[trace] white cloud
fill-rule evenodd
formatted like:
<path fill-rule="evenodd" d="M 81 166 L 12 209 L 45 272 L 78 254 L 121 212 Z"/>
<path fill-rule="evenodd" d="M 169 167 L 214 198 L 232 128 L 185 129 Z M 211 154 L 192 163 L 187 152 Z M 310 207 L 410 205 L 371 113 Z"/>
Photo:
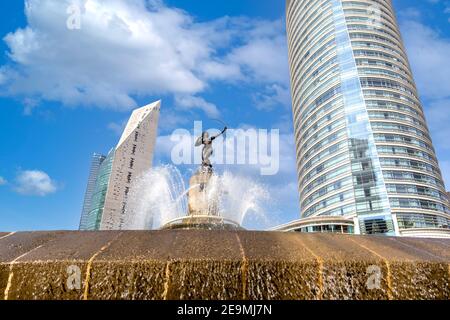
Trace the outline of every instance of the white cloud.
<path fill-rule="evenodd" d="M 278 84 L 274 84 L 266 87 L 266 91 L 262 93 L 256 93 L 253 95 L 253 99 L 255 106 L 258 110 L 264 110 L 268 111 L 272 110 L 279 105 L 287 107 L 291 106 L 291 94 L 289 88 Z"/>
<path fill-rule="evenodd" d="M 420 20 L 420 15 L 414 16 L 405 16 L 400 21 L 400 25 L 413 72 L 419 91 L 424 103 L 424 110 L 426 114 L 427 120 L 439 160 L 440 165 L 444 179 L 449 187 L 450 182 L 450 178 L 449 174 L 450 170 L 450 148 L 448 142 L 448 137 L 450 137 L 450 114 L 449 110 L 450 104 L 450 64 L 448 64 L 448 54 L 450 51 L 450 38 L 444 36 L 441 32 L 426 25 Z"/>
<path fill-rule="evenodd" d="M 26 0 L 26 10 L 27 26 L 7 35 L 4 39 L 9 49 L 10 62 L 7 67 L 0 67 L 0 83 L 3 94 L 42 100 L 58 101 L 68 105 L 87 105 L 105 108 L 128 109 L 136 106 L 135 97 L 141 95 L 153 95 L 172 94 L 197 98 L 213 81 L 255 81 L 266 85 L 277 84 L 287 86 L 288 81 L 287 54 L 283 25 L 281 21 L 269 21 L 227 17 L 202 23 L 197 22 L 187 12 L 165 6 L 161 1 L 129 0 L 82 0 L 81 30 L 70 30 L 66 27 L 67 9 L 72 2 L 68 0 Z M 196 106 L 207 112 L 216 112 L 212 104 L 204 102 Z"/>
<path fill-rule="evenodd" d="M 216 105 L 213 104 L 208 102 L 202 98 L 200 97 L 193 96 L 187 95 L 189 96 L 176 96 L 175 100 L 178 108 L 186 110 L 187 109 L 200 109 L 204 111 L 209 117 L 219 117 L 220 113 Z"/>
<path fill-rule="evenodd" d="M 450 38 L 446 38 L 437 31 L 415 20 L 402 20 L 401 25 L 402 33 L 416 80 L 422 97 L 432 99 L 440 99 L 450 97 L 450 65 L 448 62 L 448 57 L 450 50 Z"/>
<path fill-rule="evenodd" d="M 181 114 L 180 112 L 171 110 L 168 108 L 164 108 L 161 110 L 161 114 L 159 120 L 158 129 L 160 133 L 162 133 L 168 131 L 168 130 L 173 131 L 174 129 L 186 124 L 188 121 L 189 123 L 189 118 Z"/>
<path fill-rule="evenodd" d="M 264 24 L 256 28 L 252 33 L 255 38 L 248 43 L 236 49 L 229 55 L 228 59 L 236 64 L 241 65 L 243 70 L 246 70 L 253 80 L 280 83 L 285 85 L 289 84 L 288 60 L 287 53 L 288 51 L 285 36 L 280 31 L 284 29 L 280 26 L 281 20 L 268 25 Z M 272 35 L 268 28 L 272 29 Z"/>
<path fill-rule="evenodd" d="M 7 184 L 7 180 L 0 176 L 0 186 L 6 185 Z"/>
<path fill-rule="evenodd" d="M 243 80 L 243 76 L 240 69 L 239 65 L 235 64 L 225 64 L 220 62 L 214 61 L 207 61 L 199 67 L 201 75 L 208 79 L 213 80 L 219 80 L 230 81 Z"/>
<path fill-rule="evenodd" d="M 36 170 L 28 170 L 24 171 L 21 171 L 16 178 L 16 184 L 14 189 L 17 193 L 25 195 L 38 196 L 45 196 L 49 194 L 53 193 L 57 191 L 57 186 L 55 182 L 50 178 L 48 174 L 42 171 Z"/>

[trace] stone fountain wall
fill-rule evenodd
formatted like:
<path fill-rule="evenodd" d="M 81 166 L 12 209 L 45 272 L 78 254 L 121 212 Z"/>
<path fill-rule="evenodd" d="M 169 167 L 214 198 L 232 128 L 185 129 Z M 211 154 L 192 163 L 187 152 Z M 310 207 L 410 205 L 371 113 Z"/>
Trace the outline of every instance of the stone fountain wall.
<path fill-rule="evenodd" d="M 240 231 L 234 232 L 169 230 L 165 231 L 121 232 L 46 232 L 0 233 L 0 299 L 214 299 L 450 299 L 450 240 L 396 238 L 325 234 L 308 234 Z"/>

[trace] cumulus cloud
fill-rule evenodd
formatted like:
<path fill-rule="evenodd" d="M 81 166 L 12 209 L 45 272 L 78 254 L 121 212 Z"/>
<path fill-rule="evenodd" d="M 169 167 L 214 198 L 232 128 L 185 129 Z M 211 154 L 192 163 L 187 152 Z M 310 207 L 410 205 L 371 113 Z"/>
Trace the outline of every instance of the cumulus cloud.
<path fill-rule="evenodd" d="M 7 180 L 4 178 L 0 176 L 0 186 L 2 186 L 6 184 L 7 184 Z"/>
<path fill-rule="evenodd" d="M 233 50 L 227 58 L 232 62 L 241 66 L 243 70 L 246 70 L 251 79 L 259 81 L 261 79 L 270 82 L 275 82 L 288 85 L 289 81 L 287 49 L 287 44 L 284 33 L 279 32 L 284 29 L 281 27 L 282 21 L 277 21 L 273 22 L 262 22 L 254 29 L 249 31 L 250 37 L 247 43 Z"/>
<path fill-rule="evenodd" d="M 266 91 L 261 93 L 256 93 L 252 96 L 255 106 L 259 110 L 265 110 L 269 111 L 280 105 L 287 107 L 290 106 L 291 101 L 291 97 L 290 90 L 286 87 L 278 84 L 274 84 L 266 87 Z"/>
<path fill-rule="evenodd" d="M 168 108 L 163 108 L 161 111 L 160 119 L 159 120 L 158 131 L 161 133 L 169 131 L 172 131 L 174 127 L 175 128 L 182 126 L 189 122 L 189 118 L 180 113 L 180 112 L 172 110 Z"/>
<path fill-rule="evenodd" d="M 38 196 L 45 196 L 53 193 L 57 191 L 57 187 L 56 182 L 51 179 L 48 174 L 42 171 L 36 170 L 26 170 L 19 173 L 16 178 L 16 184 L 14 190 L 18 193 L 23 195 Z"/>
<path fill-rule="evenodd" d="M 425 98 L 440 99 L 450 97 L 450 89 L 449 85 L 450 77 L 450 65 L 448 62 L 448 54 L 450 51 L 450 38 L 446 38 L 437 31 L 425 25 L 419 21 L 413 20 L 403 20 L 401 26 L 403 37 L 407 48 L 408 54 L 421 95 Z"/>
<path fill-rule="evenodd" d="M 202 98 L 201 97 L 191 96 L 177 96 L 175 100 L 177 105 L 180 109 L 199 109 L 204 111 L 204 113 L 211 117 L 219 117 L 220 113 L 216 105 L 213 104 L 208 102 Z"/>
<path fill-rule="evenodd" d="M 448 138 L 450 135 L 450 128 L 448 124 L 450 120 L 449 105 L 450 107 L 450 64 L 448 64 L 448 54 L 450 51 L 450 39 L 437 30 L 425 25 L 421 20 L 420 15 L 411 16 L 407 15 L 400 19 L 400 25 L 413 72 L 420 94 L 423 99 L 425 112 L 427 117 L 427 121 L 430 129 L 439 159 L 444 178 L 448 186 L 450 186 L 450 177 L 448 173 L 450 158 L 448 153 L 450 149 L 448 142 Z"/>
<path fill-rule="evenodd" d="M 161 1 L 129 0 L 80 0 L 80 29 L 71 30 L 65 26 L 68 18 L 67 9 L 74 1 L 68 0 L 26 0 L 25 12 L 27 20 L 27 26 L 4 36 L 10 60 L 7 66 L 0 66 L 0 94 L 61 102 L 66 105 L 85 105 L 105 108 L 128 109 L 136 106 L 135 97 L 142 95 L 154 95 L 171 94 L 190 97 L 190 102 L 183 103 L 212 114 L 216 112 L 212 103 L 199 100 L 198 94 L 203 92 L 213 81 L 225 81 L 229 82 L 252 81 L 268 85 L 274 84 L 287 85 L 288 77 L 286 41 L 282 22 L 227 17 L 205 22 L 198 22 L 189 14 L 176 8 L 168 7 Z M 198 103 L 190 103 L 196 98 Z"/>

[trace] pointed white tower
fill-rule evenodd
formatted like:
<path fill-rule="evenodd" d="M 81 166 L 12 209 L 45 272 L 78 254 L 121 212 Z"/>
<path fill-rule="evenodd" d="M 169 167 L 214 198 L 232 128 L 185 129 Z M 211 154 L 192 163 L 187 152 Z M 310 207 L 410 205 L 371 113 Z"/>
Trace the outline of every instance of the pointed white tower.
<path fill-rule="evenodd" d="M 146 171 L 151 168 L 156 140 L 161 102 L 161 100 L 151 104 L 135 110 L 130 118 L 123 134 L 114 152 L 114 157 L 111 170 L 100 226 L 100 230 L 119 230 L 123 228 L 125 214 L 127 206 L 127 201 L 133 181 Z"/>

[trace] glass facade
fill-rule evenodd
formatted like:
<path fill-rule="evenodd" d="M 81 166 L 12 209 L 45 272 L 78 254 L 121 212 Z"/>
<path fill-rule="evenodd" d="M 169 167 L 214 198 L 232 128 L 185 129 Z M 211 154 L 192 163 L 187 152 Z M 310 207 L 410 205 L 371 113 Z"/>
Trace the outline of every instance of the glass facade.
<path fill-rule="evenodd" d="M 450 219 L 447 217 L 438 216 L 434 215 L 420 214 L 415 214 L 411 213 L 411 214 L 404 213 L 398 215 L 398 221 L 400 229 L 408 229 L 427 228 L 431 228 L 450 229 Z"/>
<path fill-rule="evenodd" d="M 355 232 L 367 234 L 401 235 L 402 231 L 407 229 L 405 221 L 421 219 L 429 221 L 430 217 L 449 217 L 448 203 L 440 170 L 390 0 L 287 0 L 287 26 L 297 161 L 302 218 L 318 216 L 343 216 L 356 219 Z M 415 223 L 417 229 L 426 224 Z"/>
<path fill-rule="evenodd" d="M 314 216 L 314 217 L 295 220 L 285 224 L 276 227 L 270 230 L 276 231 L 289 232 L 314 233 L 338 233 L 351 234 L 355 233 L 354 226 L 354 220 L 339 216 Z"/>
<path fill-rule="evenodd" d="M 108 190 L 108 186 L 111 174 L 113 161 L 114 159 L 115 149 L 111 150 L 106 158 L 101 164 L 99 169 L 97 178 L 95 183 L 95 187 L 92 196 L 91 205 L 87 217 L 86 222 L 86 226 L 83 230 L 99 230 L 102 216 L 104 208 L 106 196 Z"/>
<path fill-rule="evenodd" d="M 344 225 L 326 224 L 324 225 L 319 225 L 303 227 L 298 229 L 294 230 L 295 232 L 310 233 L 339 233 L 350 234 L 354 233 L 353 226 Z"/>
<path fill-rule="evenodd" d="M 80 221 L 79 230 L 88 230 L 88 220 L 90 209 L 92 204 L 92 200 L 96 184 L 97 179 L 102 162 L 105 160 L 105 156 L 98 154 L 94 154 L 92 157 L 90 170 L 87 187 L 84 200 L 82 212 Z"/>

